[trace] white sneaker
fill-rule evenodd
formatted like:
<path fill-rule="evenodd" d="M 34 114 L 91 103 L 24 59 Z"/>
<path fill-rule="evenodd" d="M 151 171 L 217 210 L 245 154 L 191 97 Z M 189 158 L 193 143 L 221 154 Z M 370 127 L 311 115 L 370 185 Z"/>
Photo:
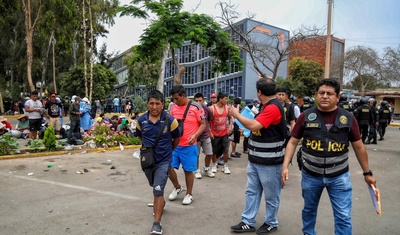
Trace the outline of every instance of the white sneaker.
<path fill-rule="evenodd" d="M 197 169 L 195 173 L 194 174 L 195 178 L 197 179 L 201 179 L 202 177 L 200 170 L 201 169 Z"/>
<path fill-rule="evenodd" d="M 194 200 L 192 195 L 188 194 L 187 193 L 182 202 L 183 205 L 188 205 L 192 203 L 193 201 Z"/>
<path fill-rule="evenodd" d="M 227 164 L 225 164 L 222 169 L 222 171 L 226 174 L 230 174 L 230 171 Z"/>
<path fill-rule="evenodd" d="M 183 192 L 183 188 L 182 186 L 178 189 L 174 188 L 170 195 L 169 195 L 168 199 L 171 201 L 175 200 L 179 194 Z"/>
<path fill-rule="evenodd" d="M 217 173 L 217 165 L 215 165 L 213 164 L 211 168 L 211 172 L 213 173 Z"/>
<path fill-rule="evenodd" d="M 213 172 L 209 171 L 207 172 L 206 172 L 208 177 L 213 178 L 215 177 L 215 174 Z"/>
<path fill-rule="evenodd" d="M 213 178 L 215 177 L 215 175 L 212 171 L 211 173 L 211 170 L 206 170 L 208 171 L 204 170 L 203 169 L 203 174 L 206 174 L 208 177 Z"/>

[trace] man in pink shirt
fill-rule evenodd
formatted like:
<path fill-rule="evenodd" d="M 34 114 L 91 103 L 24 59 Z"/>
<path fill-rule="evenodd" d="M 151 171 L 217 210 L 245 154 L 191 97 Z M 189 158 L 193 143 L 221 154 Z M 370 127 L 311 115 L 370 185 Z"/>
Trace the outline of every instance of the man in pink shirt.
<path fill-rule="evenodd" d="M 183 189 L 178 180 L 177 175 L 174 169 L 178 169 L 181 164 L 185 174 L 187 193 L 183 200 L 182 204 L 187 205 L 191 204 L 193 200 L 192 192 L 194 181 L 194 173 L 197 169 L 197 158 L 198 154 L 197 141 L 198 137 L 202 134 L 206 126 L 204 119 L 204 112 L 201 106 L 196 102 L 192 102 L 187 97 L 184 87 L 181 85 L 179 86 L 174 86 L 170 93 L 174 103 L 171 108 L 170 114 L 177 119 L 180 124 L 181 137 L 177 148 L 173 151 L 172 158 L 171 168 L 169 177 L 174 186 L 173 192 L 169 195 L 169 200 L 175 200 L 179 194 L 183 191 Z M 188 105 L 189 107 L 185 118 L 184 115 Z"/>

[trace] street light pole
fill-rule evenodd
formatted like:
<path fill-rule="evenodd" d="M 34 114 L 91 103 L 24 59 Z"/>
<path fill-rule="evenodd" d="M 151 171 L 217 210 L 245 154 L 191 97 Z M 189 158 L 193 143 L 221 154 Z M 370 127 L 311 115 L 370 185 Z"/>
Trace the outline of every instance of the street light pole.
<path fill-rule="evenodd" d="M 324 72 L 325 78 L 329 78 L 330 74 L 330 60 L 331 42 L 331 22 L 332 4 L 333 0 L 328 0 L 328 19 L 327 34 L 326 49 L 325 68 L 325 74 Z"/>

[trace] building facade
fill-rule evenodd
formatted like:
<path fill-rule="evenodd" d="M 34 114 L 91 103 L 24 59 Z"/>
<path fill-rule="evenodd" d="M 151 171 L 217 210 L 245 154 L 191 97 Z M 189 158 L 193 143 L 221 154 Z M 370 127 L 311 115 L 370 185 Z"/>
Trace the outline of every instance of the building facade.
<path fill-rule="evenodd" d="M 306 38 L 306 39 L 293 42 L 290 47 L 290 52 L 289 61 L 295 57 L 299 57 L 319 63 L 325 69 L 326 45 L 327 36 L 314 36 L 316 37 Z M 345 40 L 339 39 L 331 35 L 330 66 L 330 72 L 329 77 L 338 80 L 342 86 L 343 85 L 344 67 L 345 44 Z"/>
<path fill-rule="evenodd" d="M 221 73 L 213 72 L 213 57 L 210 56 L 210 50 L 198 45 L 187 42 L 180 48 L 174 50 L 178 63 L 186 65 L 186 70 L 183 76 L 182 83 L 186 90 L 188 96 L 192 96 L 199 92 L 209 99 L 211 93 L 223 92 L 233 97 L 241 97 L 242 101 L 256 98 L 255 84 L 259 77 L 248 54 L 242 51 L 240 56 L 243 60 L 243 68 L 241 71 L 239 66 L 232 63 L 229 70 Z M 253 41 L 263 42 L 270 35 L 277 34 L 281 35 L 278 40 L 282 41 L 281 43 L 277 42 L 283 47 L 287 46 L 287 42 L 290 36 L 289 31 L 273 26 L 249 19 L 244 19 L 235 24 L 240 27 L 243 32 L 248 32 Z M 119 84 L 115 86 L 116 93 L 120 95 L 126 91 L 126 96 L 132 96 L 144 94 L 139 91 L 144 89 L 144 87 L 126 88 L 125 78 L 128 76 L 127 67 L 119 63 L 124 56 L 122 54 L 115 62 L 118 66 L 113 66 L 113 70 L 117 75 Z M 177 70 L 174 66 L 171 53 L 166 61 L 164 80 L 164 90 L 167 97 L 173 85 L 173 77 Z M 278 77 L 287 77 L 287 61 L 285 60 L 280 65 L 278 72 Z M 241 43 L 241 37 L 231 32 L 231 40 L 235 43 Z M 266 75 L 271 75 L 266 71 Z M 263 67 L 260 63 L 259 67 Z"/>

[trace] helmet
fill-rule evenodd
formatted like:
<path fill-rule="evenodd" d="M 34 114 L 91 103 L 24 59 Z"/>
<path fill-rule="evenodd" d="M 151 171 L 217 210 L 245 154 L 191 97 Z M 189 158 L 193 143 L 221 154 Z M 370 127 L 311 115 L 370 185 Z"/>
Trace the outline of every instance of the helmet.
<path fill-rule="evenodd" d="M 290 101 L 297 104 L 297 100 L 298 100 L 296 96 L 292 95 L 290 97 Z"/>
<path fill-rule="evenodd" d="M 360 105 L 363 105 L 368 103 L 368 98 L 366 97 L 362 97 L 359 102 L 360 102 Z"/>
<path fill-rule="evenodd" d="M 348 94 L 342 93 L 340 97 L 339 102 L 347 101 L 348 98 L 347 95 Z"/>
<path fill-rule="evenodd" d="M 376 104 L 376 100 L 373 98 L 369 98 L 368 101 L 368 103 L 372 102 L 375 107 Z"/>
<path fill-rule="evenodd" d="M 307 96 L 303 97 L 303 99 L 304 103 L 308 103 L 306 104 L 311 103 L 311 98 L 308 96 Z"/>
<path fill-rule="evenodd" d="M 386 100 L 382 100 L 384 101 L 381 101 L 381 106 L 385 108 L 386 106 L 387 108 L 388 102 Z"/>

